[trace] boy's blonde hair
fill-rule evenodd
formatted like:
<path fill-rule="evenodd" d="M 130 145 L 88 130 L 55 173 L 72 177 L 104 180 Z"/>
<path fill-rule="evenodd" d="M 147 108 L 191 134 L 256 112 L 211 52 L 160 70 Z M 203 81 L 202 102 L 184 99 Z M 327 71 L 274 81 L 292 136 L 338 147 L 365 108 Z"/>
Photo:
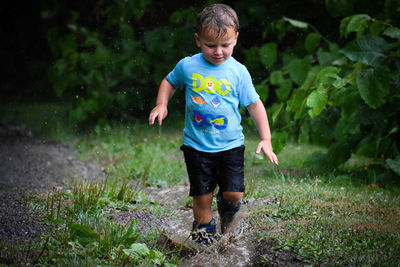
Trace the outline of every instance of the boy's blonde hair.
<path fill-rule="evenodd" d="M 202 12 L 198 14 L 197 18 L 196 29 L 196 33 L 200 35 L 204 30 L 214 32 L 218 36 L 224 35 L 230 28 L 234 28 L 234 32 L 238 32 L 239 28 L 239 22 L 238 17 L 236 13 L 232 8 L 227 5 L 223 4 L 213 4 L 204 8 Z"/>

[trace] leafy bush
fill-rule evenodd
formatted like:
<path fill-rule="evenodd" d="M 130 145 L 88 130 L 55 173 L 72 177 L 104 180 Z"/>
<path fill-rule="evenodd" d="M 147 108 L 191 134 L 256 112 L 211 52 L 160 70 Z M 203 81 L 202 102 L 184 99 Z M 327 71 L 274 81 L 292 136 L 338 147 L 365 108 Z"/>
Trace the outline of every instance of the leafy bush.
<path fill-rule="evenodd" d="M 282 131 L 289 129 L 292 137 L 304 140 L 309 138 L 315 143 L 329 146 L 328 152 L 319 152 L 311 156 L 307 162 L 309 166 L 318 168 L 339 169 L 354 153 L 375 159 L 365 168 L 370 168 L 379 173 L 388 175 L 390 171 L 400 176 L 399 162 L 400 136 L 399 128 L 400 108 L 398 103 L 400 72 L 400 29 L 384 21 L 376 20 L 365 14 L 357 14 L 343 19 L 340 26 L 340 36 L 350 39 L 341 49 L 338 44 L 329 41 L 316 31 L 308 33 L 302 42 L 303 48 L 289 53 L 287 49 L 277 56 L 278 44 L 269 42 L 259 49 L 261 61 L 266 68 L 272 70 L 264 84 L 269 83 L 270 91 L 274 91 L 277 101 L 272 108 L 272 119 L 275 129 L 279 128 L 281 118 L 289 117 L 290 125 L 282 124 Z M 287 18 L 282 18 L 285 22 L 303 31 L 314 27 L 308 23 Z"/>
<path fill-rule="evenodd" d="M 70 11 L 67 15 L 68 19 L 48 31 L 48 39 L 55 61 L 49 70 L 49 78 L 54 88 L 56 95 L 67 100 L 72 104 L 69 116 L 71 121 L 81 126 L 98 125 L 104 126 L 112 120 L 127 121 L 132 117 L 136 117 L 146 114 L 156 95 L 158 86 L 163 77 L 173 68 L 177 58 L 187 54 L 190 47 L 194 47 L 191 39 L 186 37 L 192 35 L 192 25 L 195 18 L 193 8 L 177 11 L 172 15 L 169 26 L 155 27 L 146 26 L 143 16 L 146 7 L 151 2 L 147 0 L 136 0 L 124 1 L 120 0 L 112 5 L 101 2 L 93 11 L 87 12 Z M 68 7 L 58 4 L 48 7 L 52 12 L 65 13 Z M 95 24 L 96 28 L 91 27 Z"/>

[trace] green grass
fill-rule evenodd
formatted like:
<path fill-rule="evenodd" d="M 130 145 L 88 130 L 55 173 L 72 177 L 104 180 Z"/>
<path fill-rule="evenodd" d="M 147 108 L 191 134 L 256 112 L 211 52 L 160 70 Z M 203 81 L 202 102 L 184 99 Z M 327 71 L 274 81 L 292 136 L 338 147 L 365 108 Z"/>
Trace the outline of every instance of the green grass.
<path fill-rule="evenodd" d="M 400 187 L 398 183 L 384 185 L 361 177 L 362 173 L 349 169 L 344 172 L 328 173 L 311 171 L 302 167 L 306 157 L 323 148 L 307 144 L 288 144 L 279 155 L 279 166 L 275 167 L 264 157 L 254 153 L 258 141 L 254 134 L 247 134 L 245 159 L 246 173 L 246 187 L 245 200 L 271 199 L 268 205 L 251 210 L 251 220 L 257 228 L 254 234 L 258 240 L 273 240 L 276 250 L 286 250 L 298 255 L 303 264 L 327 266 L 398 266 L 400 259 Z M 170 214 L 155 203 L 151 203 L 141 191 L 144 186 L 170 187 L 181 182 L 188 182 L 182 153 L 179 149 L 181 142 L 181 129 L 140 124 L 101 128 L 86 134 L 75 135 L 63 130 L 61 122 L 48 128 L 51 136 L 61 136 L 68 141 L 73 140 L 82 157 L 94 159 L 102 165 L 109 178 L 106 183 L 78 184 L 66 192 L 60 192 L 40 197 L 42 205 L 35 206 L 45 217 L 47 223 L 55 226 L 55 230 L 43 237 L 43 241 L 34 248 L 38 263 L 45 265 L 52 264 L 120 265 L 124 264 L 145 265 L 160 263 L 173 265 L 179 263 L 179 252 L 166 250 L 155 243 L 159 233 L 142 234 L 136 229 L 134 221 L 131 228 L 112 223 L 105 210 L 116 209 L 128 210 L 132 208 L 129 200 L 140 199 L 141 206 L 135 205 L 136 210 L 143 209 L 156 214 Z M 268 254 L 263 258 L 268 259 Z"/>

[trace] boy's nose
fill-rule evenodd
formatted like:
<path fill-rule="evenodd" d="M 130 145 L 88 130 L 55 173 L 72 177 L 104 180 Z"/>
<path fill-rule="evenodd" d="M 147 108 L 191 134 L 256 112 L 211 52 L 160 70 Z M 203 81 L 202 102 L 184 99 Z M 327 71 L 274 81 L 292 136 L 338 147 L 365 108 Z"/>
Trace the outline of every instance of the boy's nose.
<path fill-rule="evenodd" d="M 215 54 L 220 55 L 218 54 L 222 54 L 222 48 L 220 47 L 216 47 L 215 52 Z"/>

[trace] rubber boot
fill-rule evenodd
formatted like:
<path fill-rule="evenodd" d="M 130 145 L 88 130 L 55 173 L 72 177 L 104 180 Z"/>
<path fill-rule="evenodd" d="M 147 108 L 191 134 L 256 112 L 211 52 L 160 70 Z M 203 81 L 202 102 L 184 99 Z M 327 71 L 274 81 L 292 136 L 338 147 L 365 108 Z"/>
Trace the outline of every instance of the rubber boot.
<path fill-rule="evenodd" d="M 241 205 L 241 201 L 234 205 L 225 202 L 223 198 L 222 194 L 219 193 L 217 197 L 217 205 L 221 223 L 221 233 L 224 234 L 227 230 L 237 214 L 240 209 Z M 241 222 L 240 222 L 234 232 L 235 236 L 239 236 L 241 234 L 242 230 Z"/>
<path fill-rule="evenodd" d="M 210 245 L 215 241 L 216 231 L 216 223 L 213 217 L 212 219 L 209 223 L 203 224 L 199 224 L 195 221 L 194 220 L 193 225 L 191 233 L 192 240 L 198 243 L 209 246 Z"/>

